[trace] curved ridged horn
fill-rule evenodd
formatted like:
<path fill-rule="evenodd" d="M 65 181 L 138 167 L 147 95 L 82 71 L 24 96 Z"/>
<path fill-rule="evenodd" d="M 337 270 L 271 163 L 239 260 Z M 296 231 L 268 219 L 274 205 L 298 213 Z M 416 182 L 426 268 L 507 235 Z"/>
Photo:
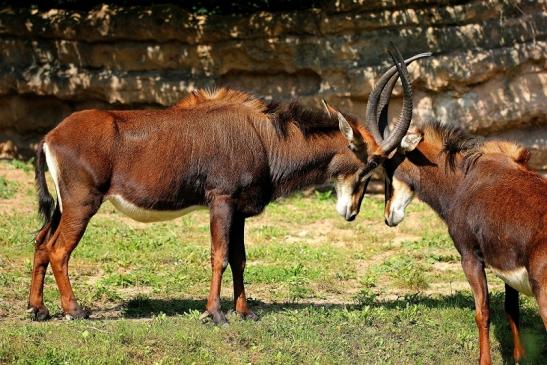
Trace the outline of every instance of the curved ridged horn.
<path fill-rule="evenodd" d="M 388 123 L 388 108 L 390 99 L 395 85 L 399 77 L 399 73 L 395 73 L 389 80 L 382 91 L 378 104 L 377 111 L 377 119 L 380 134 L 384 140 L 389 135 Z"/>
<path fill-rule="evenodd" d="M 403 104 L 399 119 L 394 126 L 393 130 L 387 138 L 380 143 L 380 147 L 385 156 L 388 154 L 399 145 L 400 142 L 408 130 L 412 117 L 412 111 L 413 107 L 412 102 L 412 91 L 410 77 L 405 62 L 397 48 L 394 46 L 395 52 L 390 49 L 388 51 L 396 67 L 402 82 L 403 90 Z"/>
<path fill-rule="evenodd" d="M 396 66 L 392 66 L 389 70 L 387 70 L 374 87 L 369 96 L 366 112 L 366 122 L 368 130 L 371 132 L 375 140 L 379 143 L 383 142 L 383 137 L 379 130 L 378 125 L 377 117 L 379 97 L 389 81 L 390 81 L 391 77 L 397 74 L 397 70 Z M 424 53 L 420 53 L 403 61 L 407 65 L 418 59 L 431 56 L 431 52 L 426 52 Z M 392 88 L 396 81 L 393 82 Z M 394 76 L 396 80 L 398 76 Z M 389 102 L 389 97 L 386 102 Z"/>

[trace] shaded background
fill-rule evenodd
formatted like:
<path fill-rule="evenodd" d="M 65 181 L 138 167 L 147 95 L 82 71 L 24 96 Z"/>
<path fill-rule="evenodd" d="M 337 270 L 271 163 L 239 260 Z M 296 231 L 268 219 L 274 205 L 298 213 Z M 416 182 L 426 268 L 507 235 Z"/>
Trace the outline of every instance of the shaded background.
<path fill-rule="evenodd" d="M 205 1 L 154 2 L 150 1 L 58 1 L 34 1 L 0 2 L 0 158 L 27 158 L 39 138 L 72 111 L 88 108 L 157 108 L 171 105 L 195 88 L 226 85 L 249 91 L 267 99 L 286 101 L 297 98 L 310 107 L 318 107 L 321 98 L 342 109 L 363 116 L 369 92 L 380 74 L 389 65 L 385 48 L 391 40 L 399 47 L 405 57 L 429 50 L 435 55 L 410 67 L 414 89 L 414 120 L 436 119 L 461 126 L 475 134 L 496 135 L 518 140 L 533 151 L 531 167 L 547 173 L 547 12 L 545 1 L 342 0 L 332 1 Z M 397 113 L 401 103 L 401 91 L 397 87 L 390 112 Z"/>

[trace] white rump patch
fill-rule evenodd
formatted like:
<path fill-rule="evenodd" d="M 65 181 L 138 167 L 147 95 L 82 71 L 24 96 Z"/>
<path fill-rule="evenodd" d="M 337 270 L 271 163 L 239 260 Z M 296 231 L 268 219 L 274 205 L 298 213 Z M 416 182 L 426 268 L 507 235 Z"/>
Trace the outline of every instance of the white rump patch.
<path fill-rule="evenodd" d="M 152 210 L 139 207 L 117 194 L 115 195 L 109 195 L 106 199 L 110 201 L 114 206 L 118 210 L 129 217 L 137 221 L 146 223 L 169 220 L 182 216 L 197 209 L 204 208 L 203 206 L 191 206 L 181 210 Z"/>
<path fill-rule="evenodd" d="M 496 269 L 497 268 L 490 267 L 494 274 L 501 279 L 507 284 L 516 290 L 524 294 L 529 296 L 533 296 L 533 294 L 528 275 L 528 273 L 525 267 L 521 267 L 514 270 L 504 271 Z"/>
<path fill-rule="evenodd" d="M 49 149 L 47 143 L 43 143 L 43 149 L 46 159 L 46 163 L 50 172 L 53 181 L 55 186 L 57 197 L 58 202 L 61 213 L 63 212 L 61 195 L 59 185 L 59 167 L 57 161 L 55 157 Z"/>

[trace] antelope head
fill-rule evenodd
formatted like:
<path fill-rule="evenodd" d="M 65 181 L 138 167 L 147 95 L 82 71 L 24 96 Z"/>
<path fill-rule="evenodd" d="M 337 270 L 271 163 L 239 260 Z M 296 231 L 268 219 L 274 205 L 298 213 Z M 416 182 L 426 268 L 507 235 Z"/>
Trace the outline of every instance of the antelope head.
<path fill-rule="evenodd" d="M 335 186 L 337 197 L 336 209 L 340 215 L 344 217 L 347 221 L 353 221 L 360 211 L 360 207 L 372 172 L 366 169 L 369 151 L 374 144 L 372 136 L 367 132 L 362 123 L 355 118 L 343 114 L 330 106 L 323 99 L 323 104 L 328 114 L 337 118 L 341 133 L 347 141 L 347 149 L 343 150 L 334 160 L 336 165 Z"/>
<path fill-rule="evenodd" d="M 369 97 L 366 113 L 366 123 L 352 119 L 329 106 L 323 101 L 327 113 L 337 115 L 340 131 L 347 140 L 349 150 L 353 153 L 352 159 L 357 159 L 363 163 L 356 173 L 338 176 L 336 181 L 337 201 L 337 211 L 348 220 L 353 220 L 359 211 L 362 200 L 372 173 L 376 170 L 381 172 L 386 178 L 386 192 L 393 190 L 391 177 L 385 173 L 384 163 L 395 156 L 398 149 L 406 147 L 405 143 L 415 141 L 413 137 L 409 136 L 405 137 L 410 125 L 412 114 L 412 93 L 409 75 L 406 66 L 415 60 L 430 56 L 432 53 L 421 53 L 404 61 L 397 48 L 393 47 L 395 51 L 389 50 L 395 65 L 385 72 L 373 89 Z M 392 91 L 400 74 L 403 86 L 403 107 L 398 120 L 389 134 L 387 127 L 387 109 Z M 404 208 L 410 201 L 407 194 L 401 196 L 397 195 L 396 204 L 391 203 L 393 197 L 386 195 L 386 211 L 393 209 L 392 218 L 393 223 L 400 218 L 401 208 L 404 216 Z"/>
<path fill-rule="evenodd" d="M 422 53 L 405 60 L 394 46 L 388 51 L 395 64 L 377 83 L 369 98 L 366 115 L 367 126 L 378 146 L 377 150 L 369 158 L 369 168 L 378 168 L 384 177 L 385 189 L 385 206 L 384 215 L 386 224 L 392 227 L 397 225 L 403 220 L 406 208 L 414 196 L 414 189 L 412 185 L 394 177 L 396 170 L 405 159 L 404 154 L 415 149 L 422 139 L 422 135 L 414 130 L 409 131 L 412 115 L 412 91 L 410 77 L 406 65 L 417 59 L 430 56 L 432 53 Z M 387 111 L 390 95 L 399 76 L 403 87 L 403 104 L 400 116 L 390 133 L 387 127 Z"/>

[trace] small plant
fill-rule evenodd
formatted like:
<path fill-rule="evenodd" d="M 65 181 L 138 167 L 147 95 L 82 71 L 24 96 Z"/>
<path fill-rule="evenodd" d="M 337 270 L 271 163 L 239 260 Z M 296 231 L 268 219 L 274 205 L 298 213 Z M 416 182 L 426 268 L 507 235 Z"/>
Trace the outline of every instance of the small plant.
<path fill-rule="evenodd" d="M 453 248 L 453 243 L 449 236 L 446 232 L 438 232 L 436 233 L 426 232 L 423 237 L 419 240 L 413 243 L 408 246 L 410 248 Z"/>
<path fill-rule="evenodd" d="M 289 290 L 289 295 L 291 302 L 297 302 L 298 300 L 306 298 L 310 296 L 312 292 L 308 287 L 309 283 L 309 280 L 303 277 L 296 276 L 288 280 Z"/>
<path fill-rule="evenodd" d="M 396 281 L 400 286 L 405 287 L 411 289 L 424 289 L 429 286 L 425 277 L 423 273 L 423 265 L 413 265 L 409 264 L 399 268 L 396 274 Z"/>
<path fill-rule="evenodd" d="M 310 281 L 305 277 L 306 271 L 302 263 L 299 263 L 286 271 L 292 275 L 287 281 L 289 286 L 289 294 L 291 302 L 295 302 L 300 299 L 303 299 L 310 296 L 311 292 L 308 286 Z"/>
<path fill-rule="evenodd" d="M 121 300 L 121 296 L 118 294 L 116 290 L 105 285 L 101 283 L 95 288 L 95 289 L 92 293 L 92 297 L 93 301 L 101 300 L 104 301 L 112 301 L 112 302 Z"/>
<path fill-rule="evenodd" d="M 342 281 L 346 281 L 352 279 L 350 278 L 354 277 L 354 273 L 348 268 L 341 268 L 341 270 L 336 272 L 335 271 L 334 277 L 335 275 L 336 280 Z"/>
<path fill-rule="evenodd" d="M 425 269 L 424 265 L 407 256 L 394 256 L 383 264 L 383 271 L 387 272 L 394 280 L 398 286 L 405 288 L 416 290 L 420 289 L 424 289 L 429 286 L 424 273 Z"/>
<path fill-rule="evenodd" d="M 363 287 L 355 296 L 355 300 L 358 305 L 365 306 L 373 304 L 378 296 L 378 293 L 372 288 L 376 288 L 376 283 L 378 276 L 375 271 L 370 271 L 365 274 L 361 280 L 361 283 Z"/>
<path fill-rule="evenodd" d="M 23 161 L 15 159 L 11 160 L 10 160 L 9 164 L 16 169 L 24 171 L 26 173 L 30 173 L 33 169 L 33 162 L 34 158 L 28 161 Z"/>
<path fill-rule="evenodd" d="M 318 200 L 323 201 L 328 201 L 333 199 L 333 194 L 332 190 L 329 190 L 321 192 L 322 191 L 315 190 L 314 193 L 315 196 Z"/>
<path fill-rule="evenodd" d="M 358 305 L 363 306 L 369 306 L 373 304 L 374 304 L 378 295 L 370 288 L 365 287 L 360 290 L 355 296 L 355 300 Z"/>
<path fill-rule="evenodd" d="M 433 254 L 428 255 L 429 260 L 433 262 L 435 262 L 456 263 L 460 261 L 460 258 L 456 255 L 451 255 L 453 254 L 445 255 L 437 254 L 431 253 Z"/>
<path fill-rule="evenodd" d="M 261 239 L 269 240 L 274 239 L 278 239 L 287 235 L 287 230 L 283 228 L 275 226 L 265 225 L 253 230 Z"/>
<path fill-rule="evenodd" d="M 13 198 L 17 191 L 18 186 L 17 182 L 8 180 L 4 177 L 0 176 L 0 199 L 8 199 Z"/>
<path fill-rule="evenodd" d="M 372 272 L 368 272 L 366 275 L 365 274 L 361 280 L 361 284 L 366 288 L 372 288 L 376 287 L 377 275 L 377 274 L 378 273 L 370 271 Z"/>

